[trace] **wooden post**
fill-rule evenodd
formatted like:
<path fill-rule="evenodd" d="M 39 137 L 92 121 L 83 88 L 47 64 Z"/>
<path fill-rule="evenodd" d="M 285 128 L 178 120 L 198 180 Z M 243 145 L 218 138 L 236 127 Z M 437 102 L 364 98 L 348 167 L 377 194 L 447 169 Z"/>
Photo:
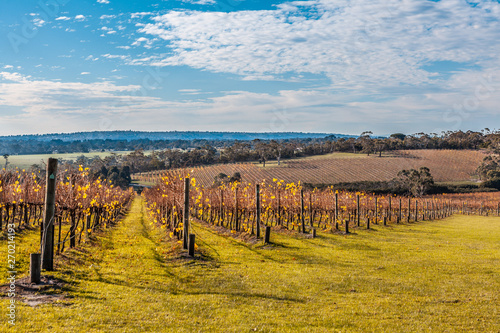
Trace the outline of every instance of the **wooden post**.
<path fill-rule="evenodd" d="M 313 219 L 312 202 L 312 194 L 310 191 L 309 196 L 309 215 L 310 225 L 312 229 L 313 227 Z"/>
<path fill-rule="evenodd" d="M 335 219 L 334 223 L 335 221 L 335 226 L 338 231 L 338 193 L 335 193 L 335 213 L 334 215 Z"/>
<path fill-rule="evenodd" d="M 408 224 L 410 222 L 411 208 L 411 197 L 408 197 L 408 209 L 407 220 Z"/>
<path fill-rule="evenodd" d="M 70 213 L 71 224 L 70 225 L 70 248 L 74 248 L 76 245 L 76 234 L 75 236 L 76 225 L 75 221 L 76 217 L 75 210 L 71 210 Z"/>
<path fill-rule="evenodd" d="M 188 249 L 189 241 L 188 236 L 189 238 L 189 190 L 190 180 L 187 176 L 185 179 L 184 186 L 184 197 L 183 224 L 183 247 L 184 249 Z"/>
<path fill-rule="evenodd" d="M 188 252 L 189 256 L 194 257 L 195 251 L 195 234 L 189 234 L 189 248 Z"/>
<path fill-rule="evenodd" d="M 29 225 L 28 210 L 28 206 L 25 202 L 24 204 L 24 217 L 23 215 L 24 221 L 24 225 L 27 226 Z"/>
<path fill-rule="evenodd" d="M 270 242 L 270 238 L 271 228 L 270 226 L 266 226 L 265 233 L 265 241 L 263 241 L 267 244 L 271 243 Z"/>
<path fill-rule="evenodd" d="M 261 216 L 260 197 L 260 185 L 258 184 L 256 184 L 256 234 L 257 238 L 260 238 L 260 228 Z"/>
<path fill-rule="evenodd" d="M 383 218 L 383 225 L 386 226 L 387 226 L 387 218 L 385 215 Z"/>
<path fill-rule="evenodd" d="M 345 234 L 349 234 L 349 219 L 345 219 L 344 221 L 345 227 Z"/>
<path fill-rule="evenodd" d="M 418 202 L 416 199 L 415 204 L 415 212 L 414 219 L 416 223 L 418 220 Z"/>
<path fill-rule="evenodd" d="M 277 225 L 281 225 L 281 208 L 280 195 L 280 191 L 278 190 L 276 195 L 277 201 Z"/>
<path fill-rule="evenodd" d="M 360 224 L 360 197 L 361 196 L 357 195 L 357 209 L 356 213 L 357 219 L 357 225 L 359 228 Z"/>
<path fill-rule="evenodd" d="M 304 203 L 303 190 L 302 188 L 300 192 L 301 198 L 301 217 L 302 233 L 305 233 L 305 225 L 304 208 Z"/>
<path fill-rule="evenodd" d="M 367 219 L 366 225 L 367 229 L 370 229 L 370 219 L 368 216 Z"/>
<path fill-rule="evenodd" d="M 221 200 L 219 210 L 219 226 L 223 226 L 223 216 L 224 212 L 223 208 L 224 204 L 223 190 L 221 188 L 220 192 L 220 196 Z"/>
<path fill-rule="evenodd" d="M 399 214 L 397 222 L 399 225 L 400 220 L 401 222 L 402 216 L 402 200 L 400 197 L 399 202 Z"/>
<path fill-rule="evenodd" d="M 316 238 L 316 233 L 317 233 L 315 228 L 314 230 L 313 228 L 312 233 L 312 238 Z"/>
<path fill-rule="evenodd" d="M 379 198 L 375 197 L 375 212 L 374 223 L 377 224 L 378 224 L 378 199 Z"/>
<path fill-rule="evenodd" d="M 392 217 L 392 197 L 393 196 L 389 195 L 388 200 L 389 201 L 388 204 L 389 205 L 388 210 L 389 208 L 388 213 L 388 220 L 390 221 Z"/>
<path fill-rule="evenodd" d="M 88 240 L 89 236 L 89 232 L 88 229 L 89 231 L 91 224 L 91 216 L 90 214 L 86 216 L 86 220 L 85 231 L 86 237 Z"/>
<path fill-rule="evenodd" d="M 41 272 L 41 254 L 37 253 L 34 253 L 30 254 L 30 283 L 36 284 L 40 284 Z"/>
<path fill-rule="evenodd" d="M 46 184 L 45 204 L 44 211 L 44 218 L 41 230 L 43 232 L 42 236 L 41 267 L 48 271 L 53 271 L 54 243 L 54 227 L 55 205 L 56 183 L 57 167 L 58 161 L 57 159 L 49 158 L 47 163 Z"/>
<path fill-rule="evenodd" d="M 238 205 L 238 188 L 235 188 L 235 230 L 238 231 L 239 231 L 239 226 Z"/>
<path fill-rule="evenodd" d="M 58 216 L 57 218 L 58 224 L 58 235 L 57 250 L 57 254 L 60 254 L 61 243 L 62 229 L 62 216 Z"/>

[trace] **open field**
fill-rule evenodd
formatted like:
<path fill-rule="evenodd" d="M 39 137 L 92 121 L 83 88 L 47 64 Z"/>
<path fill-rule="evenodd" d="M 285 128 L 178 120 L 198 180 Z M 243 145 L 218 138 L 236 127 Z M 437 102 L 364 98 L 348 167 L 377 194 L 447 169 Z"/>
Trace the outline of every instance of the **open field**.
<path fill-rule="evenodd" d="M 88 247 L 68 251 L 63 257 L 57 257 L 55 276 L 68 283 L 62 290 L 52 292 L 65 294 L 67 298 L 57 303 L 42 305 L 34 308 L 18 303 L 17 331 L 34 332 L 52 331 L 121 332 L 345 332 L 498 332 L 500 328 L 500 279 L 500 219 L 496 217 L 455 216 L 439 221 L 428 221 L 387 227 L 377 226 L 371 230 L 360 229 L 350 236 L 322 232 L 317 239 L 307 239 L 298 235 L 272 234 L 273 245 L 252 244 L 219 234 L 209 227 L 195 223 L 193 227 L 202 256 L 193 261 L 180 255 L 171 249 L 179 244 L 164 240 L 165 232 L 148 220 L 141 196 L 137 197 L 127 218 L 114 229 L 109 229 L 98 236 L 91 251 Z M 37 251 L 39 232 L 30 231 L 18 236 L 18 256 Z M 19 275 L 27 273 L 27 260 L 22 260 L 18 266 Z M 8 327 L 4 319 L 0 324 L 4 331 Z M 2 277 L 7 274 L 4 264 L 1 268 Z M 7 306 L 4 298 L 1 306 Z"/>
<path fill-rule="evenodd" d="M 400 151 L 395 154 L 379 157 L 375 155 L 340 153 L 289 160 L 285 160 L 279 167 L 275 161 L 266 163 L 266 168 L 256 163 L 227 164 L 172 170 L 167 173 L 177 173 L 186 171 L 196 178 L 198 183 L 209 187 L 220 172 L 230 176 L 236 172 L 240 172 L 242 176 L 242 181 L 254 183 L 264 179 L 269 182 L 274 178 L 283 179 L 286 183 L 297 182 L 316 184 L 333 184 L 343 182 L 370 181 L 386 181 L 395 178 L 398 172 L 404 169 L 417 169 L 423 166 L 428 167 L 436 182 L 467 182 L 475 180 L 475 171 L 485 156 L 484 152 L 468 150 L 416 150 L 412 151 Z M 153 179 L 139 176 L 135 178 L 144 181 L 154 181 L 157 177 Z M 152 174 L 158 175 L 159 171 Z"/>
<path fill-rule="evenodd" d="M 118 155 L 129 154 L 129 151 L 117 151 L 115 152 L 101 152 L 79 153 L 50 154 L 44 154 L 22 155 L 12 155 L 8 157 L 9 164 L 9 168 L 27 169 L 34 164 L 38 165 L 42 165 L 42 160 L 45 164 L 49 158 L 54 158 L 66 160 L 70 160 L 75 161 L 79 156 L 83 155 L 88 158 L 92 158 L 96 156 L 103 158 L 112 154 L 113 153 Z M 5 161 L 2 157 L 0 161 L 0 165 L 3 169 Z"/>

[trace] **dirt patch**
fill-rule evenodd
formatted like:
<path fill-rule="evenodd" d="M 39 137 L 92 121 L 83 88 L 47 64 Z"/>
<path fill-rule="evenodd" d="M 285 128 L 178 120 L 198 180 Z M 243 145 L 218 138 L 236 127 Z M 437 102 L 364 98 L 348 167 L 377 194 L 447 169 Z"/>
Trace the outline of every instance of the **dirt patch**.
<path fill-rule="evenodd" d="M 65 284 L 65 282 L 51 276 L 42 276 L 39 284 L 30 283 L 29 277 L 26 277 L 16 280 L 15 286 L 16 294 L 16 298 L 26 304 L 33 307 L 44 304 L 59 302 L 67 299 L 68 298 L 65 294 L 60 293 Z M 10 288 L 9 284 L 0 285 L 0 298 L 6 298 Z"/>

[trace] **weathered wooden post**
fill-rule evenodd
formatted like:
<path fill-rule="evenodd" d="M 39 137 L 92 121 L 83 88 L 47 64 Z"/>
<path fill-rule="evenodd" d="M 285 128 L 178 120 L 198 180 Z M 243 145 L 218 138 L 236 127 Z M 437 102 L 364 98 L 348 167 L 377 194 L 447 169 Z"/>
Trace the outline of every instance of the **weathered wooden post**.
<path fill-rule="evenodd" d="M 309 196 L 309 213 L 310 227 L 313 228 L 313 219 L 312 202 L 312 194 L 310 191 Z"/>
<path fill-rule="evenodd" d="M 345 227 L 345 234 L 349 234 L 349 219 L 345 219 L 344 221 Z"/>
<path fill-rule="evenodd" d="M 89 236 L 89 231 L 91 224 L 91 215 L 89 214 L 90 215 L 86 215 L 86 219 L 85 230 L 86 237 L 88 240 Z"/>
<path fill-rule="evenodd" d="M 418 202 L 416 199 L 415 204 L 415 216 L 414 214 L 415 219 L 414 217 L 415 222 L 418 222 Z"/>
<path fill-rule="evenodd" d="M 189 237 L 189 190 L 190 180 L 187 176 L 185 179 L 184 186 L 184 200 L 183 221 L 183 247 L 184 249 L 188 249 Z"/>
<path fill-rule="evenodd" d="M 301 217 L 302 233 L 305 233 L 305 225 L 304 208 L 304 203 L 303 190 L 302 188 L 300 192 L 301 200 Z"/>
<path fill-rule="evenodd" d="M 57 216 L 59 217 L 55 218 L 58 222 L 58 233 L 57 250 L 57 254 L 60 254 L 61 243 L 62 229 L 62 216 Z"/>
<path fill-rule="evenodd" d="M 408 224 L 410 222 L 411 208 L 411 197 L 408 197 L 408 209 L 407 220 Z"/>
<path fill-rule="evenodd" d="M 378 224 L 378 199 L 379 198 L 375 197 L 375 212 L 374 223 L 377 224 Z"/>
<path fill-rule="evenodd" d="M 256 184 L 256 237 L 259 238 L 260 238 L 261 234 L 260 230 L 261 216 L 260 197 L 260 185 L 258 184 Z"/>
<path fill-rule="evenodd" d="M 281 209 L 280 196 L 280 192 L 278 189 L 276 197 L 277 199 L 277 225 L 281 225 Z"/>
<path fill-rule="evenodd" d="M 370 219 L 371 218 L 367 217 L 366 226 L 367 229 L 370 229 Z"/>
<path fill-rule="evenodd" d="M 40 284 L 41 272 L 41 254 L 37 253 L 34 253 L 30 254 L 30 283 L 36 284 Z"/>
<path fill-rule="evenodd" d="M 359 228 L 360 224 L 360 197 L 358 193 L 357 198 L 357 203 L 356 201 L 357 205 L 356 215 L 357 217 L 357 225 Z"/>
<path fill-rule="evenodd" d="M 235 225 L 234 227 L 236 231 L 239 231 L 239 221 L 238 208 L 238 188 L 235 188 L 235 221 Z"/>
<path fill-rule="evenodd" d="M 385 215 L 383 218 L 383 225 L 386 226 L 387 226 L 387 218 Z"/>
<path fill-rule="evenodd" d="M 54 228 L 55 206 L 56 183 L 57 167 L 58 161 L 57 159 L 49 158 L 47 163 L 46 184 L 46 188 L 44 212 L 44 217 L 41 229 L 42 230 L 41 263 L 42 270 L 53 271 L 54 243 Z"/>
<path fill-rule="evenodd" d="M 219 226 L 223 226 L 223 216 L 224 212 L 223 208 L 224 204 L 223 190 L 221 188 L 220 192 L 220 196 L 221 200 L 219 210 Z"/>
<path fill-rule="evenodd" d="M 75 224 L 76 215 L 75 210 L 71 210 L 70 213 L 71 224 L 70 227 L 70 248 L 74 248 L 76 245 L 76 233 L 75 235 L 76 227 L 76 222 Z"/>
<path fill-rule="evenodd" d="M 397 221 L 398 225 L 400 221 L 401 221 L 402 217 L 402 198 L 400 198 L 399 201 L 399 215 Z"/>
<path fill-rule="evenodd" d="M 338 193 L 335 193 L 335 213 L 334 215 L 335 219 L 334 223 L 335 221 L 335 227 L 337 231 L 338 229 Z"/>
<path fill-rule="evenodd" d="M 270 226 L 266 226 L 265 231 L 265 238 L 264 242 L 267 244 L 271 243 L 270 242 L 271 227 Z"/>
<path fill-rule="evenodd" d="M 390 221 L 392 217 L 392 195 L 389 195 L 388 200 L 388 220 Z"/>
<path fill-rule="evenodd" d="M 188 254 L 189 256 L 194 257 L 195 251 L 195 234 L 189 234 L 189 245 Z"/>

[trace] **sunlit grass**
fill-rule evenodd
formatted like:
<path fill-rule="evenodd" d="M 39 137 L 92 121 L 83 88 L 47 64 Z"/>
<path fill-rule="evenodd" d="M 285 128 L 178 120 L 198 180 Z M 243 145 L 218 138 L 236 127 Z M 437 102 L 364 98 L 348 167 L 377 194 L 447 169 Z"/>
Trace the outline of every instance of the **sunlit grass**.
<path fill-rule="evenodd" d="M 252 331 L 277 332 L 498 332 L 500 328 L 500 302 L 498 292 L 500 288 L 500 218 L 457 216 L 440 221 L 423 222 L 389 227 L 374 226 L 374 230 L 356 230 L 349 236 L 322 233 L 315 239 L 272 233 L 272 245 L 251 245 L 219 235 L 211 229 L 195 224 L 193 229 L 201 252 L 196 260 L 179 258 L 171 249 L 179 244 L 163 241 L 166 231 L 152 226 L 145 216 L 142 201 L 136 198 L 128 217 L 113 230 L 104 233 L 91 249 L 69 251 L 64 260 L 58 259 L 56 276 L 68 282 L 67 294 L 74 297 L 59 304 L 45 305 L 34 308 L 21 305 L 16 329 L 21 332 L 77 332 L 248 332 Z M 27 239 L 37 237 L 34 233 L 25 235 Z M 5 319 L 0 327 L 7 328 Z"/>

